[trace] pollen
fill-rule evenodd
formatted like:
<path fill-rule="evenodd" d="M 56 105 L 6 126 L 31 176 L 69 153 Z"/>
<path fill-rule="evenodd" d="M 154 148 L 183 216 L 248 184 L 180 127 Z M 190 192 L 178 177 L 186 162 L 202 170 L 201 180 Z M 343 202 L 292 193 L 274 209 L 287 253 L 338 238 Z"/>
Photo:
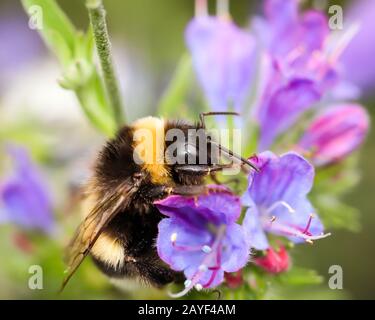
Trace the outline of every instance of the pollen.
<path fill-rule="evenodd" d="M 198 270 L 202 272 L 206 272 L 208 269 L 207 265 L 203 264 L 199 266 Z"/>
<path fill-rule="evenodd" d="M 194 286 L 197 291 L 201 291 L 203 288 L 204 287 L 200 284 L 198 283 Z"/>
<path fill-rule="evenodd" d="M 189 287 L 191 285 L 192 281 L 190 279 L 186 279 L 188 280 L 185 280 L 184 285 L 185 287 Z"/>
<path fill-rule="evenodd" d="M 172 243 L 176 242 L 177 238 L 177 233 L 172 233 L 170 238 L 171 242 L 174 242 Z"/>
<path fill-rule="evenodd" d="M 201 248 L 203 252 L 207 254 L 210 253 L 211 253 L 212 249 L 210 246 L 206 245 L 203 245 L 205 246 L 201 246 L 203 247 Z"/>

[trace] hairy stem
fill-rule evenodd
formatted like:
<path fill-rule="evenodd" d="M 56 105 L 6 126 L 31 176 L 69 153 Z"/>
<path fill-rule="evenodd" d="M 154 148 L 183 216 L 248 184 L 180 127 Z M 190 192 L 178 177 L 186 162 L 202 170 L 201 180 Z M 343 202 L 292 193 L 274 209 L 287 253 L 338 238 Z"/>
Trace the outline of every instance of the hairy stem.
<path fill-rule="evenodd" d="M 111 51 L 111 47 L 105 17 L 105 11 L 102 0 L 86 0 L 86 5 L 89 12 L 90 21 L 94 35 L 95 42 L 100 62 L 107 95 L 111 106 L 113 110 L 113 114 L 119 128 L 123 123 L 124 119 L 122 102 L 117 78 L 116 77 L 114 69 Z"/>

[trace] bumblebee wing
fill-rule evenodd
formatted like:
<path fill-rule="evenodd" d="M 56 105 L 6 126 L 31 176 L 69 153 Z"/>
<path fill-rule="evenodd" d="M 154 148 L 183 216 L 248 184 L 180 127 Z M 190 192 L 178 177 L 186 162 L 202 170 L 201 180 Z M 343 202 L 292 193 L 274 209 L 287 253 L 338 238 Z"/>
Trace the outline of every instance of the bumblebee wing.
<path fill-rule="evenodd" d="M 130 196 L 130 188 L 126 186 L 123 186 L 116 190 L 99 202 L 94 207 L 77 229 L 75 234 L 68 247 L 65 258 L 68 266 L 67 273 L 63 281 L 60 292 L 62 291 L 72 276 L 78 268 L 84 259 L 88 254 L 103 230 L 107 225 L 115 216 L 120 210 L 128 205 Z"/>

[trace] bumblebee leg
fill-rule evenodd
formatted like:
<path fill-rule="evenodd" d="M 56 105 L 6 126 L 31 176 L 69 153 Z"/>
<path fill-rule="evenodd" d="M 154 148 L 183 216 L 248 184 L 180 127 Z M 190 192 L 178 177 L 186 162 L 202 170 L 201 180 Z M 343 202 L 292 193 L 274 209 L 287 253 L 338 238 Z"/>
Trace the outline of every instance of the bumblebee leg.
<path fill-rule="evenodd" d="M 165 198 L 166 196 L 174 194 L 174 195 L 178 195 L 193 196 L 200 195 L 206 193 L 207 193 L 207 187 L 204 185 L 181 185 L 173 186 L 160 185 L 152 187 L 148 190 L 146 194 L 143 195 L 149 199 L 156 200 Z"/>
<path fill-rule="evenodd" d="M 170 190 L 170 194 L 178 195 L 191 196 L 197 196 L 202 194 L 206 194 L 209 190 L 208 190 L 207 186 L 203 185 L 178 185 L 174 187 L 171 187 Z"/>
<path fill-rule="evenodd" d="M 220 185 L 223 183 L 217 178 L 216 173 L 211 173 L 210 176 L 214 183 Z"/>
<path fill-rule="evenodd" d="M 196 185 L 194 185 L 188 186 L 182 185 L 172 187 L 171 194 L 189 196 L 197 196 L 205 194 L 213 193 L 218 192 L 223 192 L 223 189 L 219 186 Z"/>
<path fill-rule="evenodd" d="M 216 172 L 221 171 L 225 169 L 229 169 L 234 167 L 234 164 L 218 164 L 216 165 L 183 165 L 176 168 L 176 171 L 183 173 L 190 174 L 204 175 L 205 174 L 207 175 L 213 173 L 211 172 Z"/>

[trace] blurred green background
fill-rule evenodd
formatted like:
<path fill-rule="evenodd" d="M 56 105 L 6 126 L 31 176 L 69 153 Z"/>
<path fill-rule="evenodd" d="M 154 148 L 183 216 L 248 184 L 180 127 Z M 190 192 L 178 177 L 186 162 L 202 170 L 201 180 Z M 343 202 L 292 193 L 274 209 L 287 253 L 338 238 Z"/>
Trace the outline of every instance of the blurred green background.
<path fill-rule="evenodd" d="M 7 61 L 0 64 L 0 140 L 11 139 L 31 146 L 35 157 L 48 164 L 48 174 L 56 178 L 56 182 L 52 182 L 57 203 L 65 207 L 69 195 L 66 186 L 74 185 L 71 176 L 79 178 L 88 169 L 85 160 L 91 156 L 103 140 L 86 122 L 79 109 L 73 96 L 58 87 L 57 80 L 60 74 L 57 63 L 38 40 L 37 34 L 27 28 L 27 18 L 18 1 L 0 0 L 0 28 L 15 21 L 17 28 L 12 28 L 0 40 L 0 60 L 15 58 L 21 54 L 30 54 L 29 60 L 13 64 Z M 108 24 L 114 47 L 115 59 L 122 87 L 125 105 L 130 119 L 155 113 L 156 104 L 171 77 L 176 63 L 185 49 L 183 34 L 186 25 L 193 15 L 193 0 L 144 0 L 130 1 L 106 0 L 105 4 L 108 14 Z M 328 278 L 328 268 L 332 265 L 342 265 L 344 272 L 345 297 L 357 299 L 375 299 L 375 258 L 373 254 L 375 242 L 375 215 L 374 209 L 375 171 L 372 166 L 375 155 L 375 134 L 372 130 L 361 153 L 360 165 L 362 176 L 361 182 L 347 197 L 346 202 L 359 209 L 361 213 L 362 230 L 358 233 L 335 231 L 333 236 L 312 246 L 297 247 L 294 253 L 295 264 L 315 269 L 323 276 Z M 60 247 L 52 244 L 37 254 L 49 263 L 45 278 L 54 282 L 48 286 L 51 294 L 31 293 L 27 290 L 28 266 L 35 261 L 34 257 L 21 255 L 10 238 L 13 231 L 5 226 L 0 226 L 0 299 L 15 298 L 56 297 L 55 292 L 61 279 L 62 264 Z M 87 262 L 78 275 L 94 283 L 85 287 L 68 290 L 67 298 L 112 298 L 121 297 L 116 290 L 106 285 L 106 280 Z M 84 1 L 63 0 L 58 2 L 77 27 L 86 29 L 88 22 Z M 235 21 L 242 25 L 247 23 L 252 13 L 259 8 L 259 1 L 233 0 L 231 4 L 231 11 Z M 374 96 L 363 102 L 373 117 L 375 104 Z M 64 211 L 57 214 L 68 216 L 68 228 L 73 229 L 76 220 Z M 33 240 L 36 244 L 49 241 L 35 236 Z M 8 55 L 2 51 L 13 47 L 16 52 Z M 34 41 L 35 51 L 31 51 L 28 41 Z M 333 4 L 343 4 L 343 1 L 329 1 Z M 25 31 L 27 36 L 18 36 Z"/>

